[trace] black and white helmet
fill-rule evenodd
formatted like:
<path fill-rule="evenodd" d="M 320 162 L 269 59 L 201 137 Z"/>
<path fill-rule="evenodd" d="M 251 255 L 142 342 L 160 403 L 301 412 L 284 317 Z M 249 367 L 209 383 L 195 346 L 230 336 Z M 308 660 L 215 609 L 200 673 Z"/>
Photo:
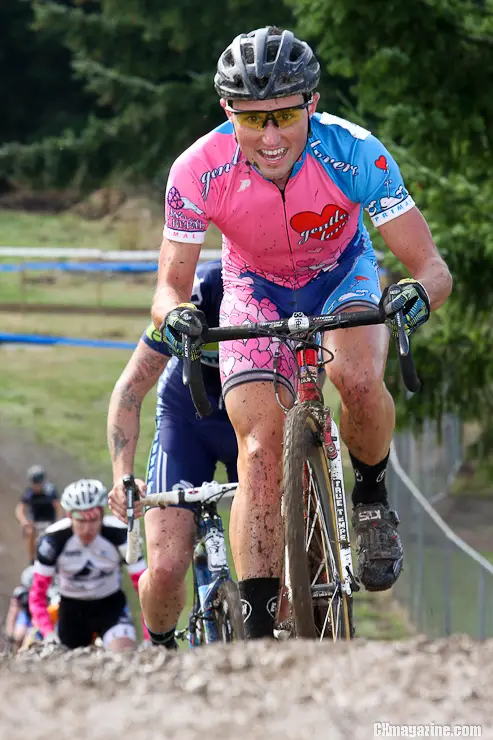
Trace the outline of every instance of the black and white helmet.
<path fill-rule="evenodd" d="M 65 511 L 70 512 L 75 510 L 82 511 L 90 509 L 94 507 L 104 506 L 106 502 L 107 490 L 101 481 L 93 479 L 81 479 L 72 483 L 64 489 L 61 499 L 61 504 Z"/>
<path fill-rule="evenodd" d="M 219 95 L 226 99 L 240 99 L 263 100 L 276 97 L 284 97 L 299 93 L 308 98 L 318 85 L 320 74 L 320 66 L 312 50 L 307 43 L 297 39 L 291 31 L 278 29 L 274 27 L 265 27 L 246 34 L 239 34 L 222 54 L 218 62 L 217 72 L 214 79 L 215 88 Z"/>

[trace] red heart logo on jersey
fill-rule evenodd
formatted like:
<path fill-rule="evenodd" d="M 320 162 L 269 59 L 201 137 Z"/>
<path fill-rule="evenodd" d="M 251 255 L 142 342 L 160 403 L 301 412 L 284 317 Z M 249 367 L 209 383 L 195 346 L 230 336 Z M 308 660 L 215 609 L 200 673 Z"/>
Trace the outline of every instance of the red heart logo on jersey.
<path fill-rule="evenodd" d="M 310 211 L 304 211 L 294 215 L 290 221 L 292 228 L 303 236 L 303 240 L 298 243 L 305 244 L 309 237 L 324 241 L 331 240 L 339 237 L 349 218 L 349 214 L 342 208 L 333 204 L 327 204 L 324 208 L 321 214 Z"/>
<path fill-rule="evenodd" d="M 380 157 L 373 163 L 380 169 L 385 171 L 389 168 L 388 167 L 387 161 L 384 155 L 380 155 Z"/>

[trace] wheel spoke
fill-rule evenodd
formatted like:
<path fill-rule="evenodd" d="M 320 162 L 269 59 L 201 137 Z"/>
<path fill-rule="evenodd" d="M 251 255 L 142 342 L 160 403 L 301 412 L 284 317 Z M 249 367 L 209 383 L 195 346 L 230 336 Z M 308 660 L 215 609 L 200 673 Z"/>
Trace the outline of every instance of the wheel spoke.
<path fill-rule="evenodd" d="M 289 582 L 291 589 L 293 629 L 298 637 L 339 640 L 349 638 L 351 622 L 350 601 L 341 589 L 340 558 L 335 506 L 332 489 L 330 464 L 325 456 L 323 445 L 324 424 L 323 407 L 317 404 L 302 403 L 288 412 L 285 431 L 283 461 L 284 465 L 284 486 L 286 545 L 286 568 L 289 572 Z"/>
<path fill-rule="evenodd" d="M 306 552 L 311 555 L 311 588 L 319 583 L 324 584 L 333 584 L 338 582 L 337 570 L 333 547 L 322 512 L 317 489 L 316 478 L 313 473 L 312 465 L 307 463 L 305 472 L 307 476 L 305 494 L 306 499 L 305 542 Z M 335 588 L 326 607 L 319 606 L 320 611 L 324 610 L 322 626 L 317 631 L 321 640 L 330 635 L 334 641 L 340 639 L 341 631 L 341 594 L 339 588 Z"/>
<path fill-rule="evenodd" d="M 319 576 L 322 571 L 325 564 L 323 560 L 322 560 L 318 568 L 317 572 L 314 577 L 311 583 L 311 586 L 314 586 L 316 583 Z"/>

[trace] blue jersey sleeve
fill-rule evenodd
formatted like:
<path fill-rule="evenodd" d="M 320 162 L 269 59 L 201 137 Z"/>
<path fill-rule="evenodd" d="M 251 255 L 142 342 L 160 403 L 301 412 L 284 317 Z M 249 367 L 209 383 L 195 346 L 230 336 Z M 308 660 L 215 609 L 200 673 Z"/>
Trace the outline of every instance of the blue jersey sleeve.
<path fill-rule="evenodd" d="M 169 357 L 171 354 L 166 343 L 162 341 L 160 332 L 155 327 L 152 321 L 147 327 L 140 339 L 150 348 L 158 353 Z"/>
<path fill-rule="evenodd" d="M 415 205 L 413 199 L 406 189 L 398 166 L 391 154 L 375 136 L 370 135 L 363 140 L 358 141 L 357 153 L 358 177 L 354 178 L 354 201 L 360 203 L 368 213 L 374 226 L 379 227 L 409 210 Z"/>

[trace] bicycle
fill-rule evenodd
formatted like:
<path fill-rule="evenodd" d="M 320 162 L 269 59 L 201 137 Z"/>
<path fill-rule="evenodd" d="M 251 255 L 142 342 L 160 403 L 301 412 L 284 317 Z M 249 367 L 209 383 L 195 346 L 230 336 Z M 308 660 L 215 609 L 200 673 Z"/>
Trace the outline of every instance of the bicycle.
<path fill-rule="evenodd" d="M 313 639 L 350 640 L 354 634 L 352 596 L 360 587 L 353 571 L 348 519 L 338 430 L 330 409 L 325 406 L 318 372 L 325 363 L 319 337 L 321 332 L 343 328 L 351 328 L 384 323 L 386 317 L 380 309 L 309 317 L 297 311 L 289 319 L 204 329 L 201 336 L 203 343 L 264 337 L 276 337 L 295 353 L 298 376 L 298 390 L 293 407 L 286 410 L 283 449 L 283 487 L 282 508 L 285 536 L 284 586 L 281 592 L 277 614 L 278 627 L 289 636 Z M 209 415 L 211 408 L 205 392 L 199 359 L 191 360 L 192 338 L 182 334 L 184 353 L 183 381 L 189 388 L 199 416 Z M 402 376 L 409 391 L 416 392 L 420 387 L 401 313 L 396 315 L 398 352 Z M 291 616 L 279 624 L 286 607 L 286 595 Z M 282 407 L 276 386 L 276 398 Z"/>
<path fill-rule="evenodd" d="M 222 520 L 217 509 L 217 503 L 221 500 L 233 496 L 238 483 L 220 484 L 214 481 L 199 487 L 152 494 L 139 499 L 145 507 L 164 507 L 170 504 L 194 503 L 196 530 L 192 562 L 194 597 L 187 630 L 178 631 L 175 636 L 188 640 L 190 648 L 219 641 L 228 643 L 245 639 L 241 602 L 236 584 L 231 578 L 225 542 Z M 140 548 L 140 520 L 134 518 L 134 501 L 139 497 L 133 476 L 124 476 L 123 483 L 127 498 L 128 533 L 126 559 L 128 563 L 136 562 Z"/>

